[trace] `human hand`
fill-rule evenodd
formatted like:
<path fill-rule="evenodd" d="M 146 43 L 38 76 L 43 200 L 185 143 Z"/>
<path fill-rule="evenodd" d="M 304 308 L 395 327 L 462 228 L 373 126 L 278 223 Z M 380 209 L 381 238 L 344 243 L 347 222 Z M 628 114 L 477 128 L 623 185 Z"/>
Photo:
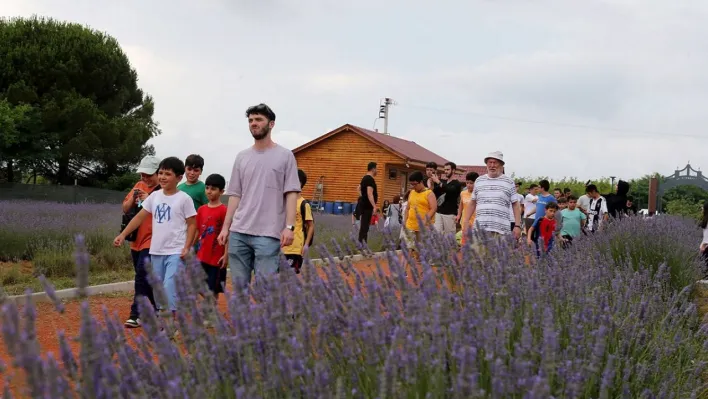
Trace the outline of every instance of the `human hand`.
<path fill-rule="evenodd" d="M 184 259 L 187 255 L 189 253 L 190 247 L 191 246 L 187 246 L 183 248 L 180 255 L 180 258 Z"/>
<path fill-rule="evenodd" d="M 113 243 L 115 247 L 119 247 L 124 243 L 125 239 L 123 235 L 121 234 L 115 238 Z"/>
<path fill-rule="evenodd" d="M 294 239 L 294 232 L 288 228 L 284 228 L 281 233 L 281 247 L 283 247 L 291 245 Z"/>
<path fill-rule="evenodd" d="M 513 232 L 513 233 L 515 240 L 519 240 L 521 236 L 521 229 L 518 225 L 514 227 Z"/>
<path fill-rule="evenodd" d="M 220 267 L 222 269 L 227 267 L 228 262 L 228 258 L 226 254 L 224 254 L 217 262 Z"/>
<path fill-rule="evenodd" d="M 308 245 L 304 245 L 302 249 L 301 255 L 304 257 L 309 251 L 309 247 Z"/>
<path fill-rule="evenodd" d="M 217 240 L 218 244 L 224 246 L 226 242 L 228 235 L 228 231 L 224 230 L 222 230 L 219 234 L 217 238 Z"/>

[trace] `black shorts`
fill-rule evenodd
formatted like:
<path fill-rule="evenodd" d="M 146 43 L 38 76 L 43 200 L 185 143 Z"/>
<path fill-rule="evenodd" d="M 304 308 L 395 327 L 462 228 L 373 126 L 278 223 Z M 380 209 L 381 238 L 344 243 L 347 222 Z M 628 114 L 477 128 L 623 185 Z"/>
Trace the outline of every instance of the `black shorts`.
<path fill-rule="evenodd" d="M 226 283 L 226 279 L 227 269 L 217 266 L 213 266 L 202 262 L 202 266 L 206 274 L 206 281 L 209 288 L 215 295 L 217 295 L 224 292 L 224 287 Z"/>
<path fill-rule="evenodd" d="M 286 254 L 285 257 L 287 262 L 291 267 L 295 269 L 296 274 L 299 274 L 303 263 L 303 257 L 300 255 L 290 254 Z"/>

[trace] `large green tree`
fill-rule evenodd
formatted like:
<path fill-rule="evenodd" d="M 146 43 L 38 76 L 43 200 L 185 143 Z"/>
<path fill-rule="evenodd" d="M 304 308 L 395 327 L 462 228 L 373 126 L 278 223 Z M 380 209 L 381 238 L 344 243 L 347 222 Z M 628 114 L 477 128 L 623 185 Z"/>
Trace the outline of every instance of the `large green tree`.
<path fill-rule="evenodd" d="M 12 129 L 0 131 L 0 160 L 9 175 L 13 174 L 16 167 L 44 175 L 56 183 L 71 184 L 76 178 L 85 184 L 100 185 L 114 176 L 126 173 L 145 155 L 154 153 L 154 149 L 146 144 L 148 140 L 160 133 L 157 123 L 153 121 L 154 104 L 152 98 L 139 88 L 137 74 L 116 40 L 108 35 L 78 24 L 62 22 L 51 19 L 33 17 L 28 19 L 0 19 L 0 128 L 5 124 Z"/>

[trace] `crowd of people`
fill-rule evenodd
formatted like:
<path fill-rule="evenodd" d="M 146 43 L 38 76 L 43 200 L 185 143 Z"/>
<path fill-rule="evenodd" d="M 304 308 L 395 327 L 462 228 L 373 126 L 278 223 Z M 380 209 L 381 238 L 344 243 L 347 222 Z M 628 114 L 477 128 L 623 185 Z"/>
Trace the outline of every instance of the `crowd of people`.
<path fill-rule="evenodd" d="M 441 234 L 454 235 L 460 245 L 465 244 L 468 230 L 480 229 L 492 236 L 504 236 L 510 234 L 516 239 L 534 247 L 539 257 L 552 250 L 557 241 L 564 246 L 570 245 L 575 237 L 598 232 L 610 218 L 619 218 L 637 213 L 637 209 L 628 193 L 630 187 L 627 182 L 620 180 L 612 193 L 601 195 L 594 183 L 586 182 L 584 194 L 577 196 L 568 188 L 555 188 L 552 194 L 549 180 L 542 180 L 522 189 L 520 182 L 516 182 L 504 173 L 505 162 L 502 152 L 497 151 L 489 154 L 484 161 L 488 173 L 481 176 L 475 172 L 466 173 L 464 184 L 454 176 L 458 166 L 453 162 L 444 163 L 441 175 L 438 166 L 434 161 L 427 164 L 425 173 L 413 172 L 409 178 L 410 189 L 403 196 L 395 196 L 390 203 L 385 200 L 382 212 L 376 206 L 378 199 L 375 179 L 377 165 L 373 162 L 368 165 L 368 173 L 363 178 L 359 187 L 359 199 L 351 221 L 359 226 L 359 240 L 366 241 L 370 225 L 377 223 L 377 214 L 384 213 L 384 227 L 401 227 L 400 237 L 407 247 L 414 250 L 423 228 L 432 228 Z"/>
<path fill-rule="evenodd" d="M 247 288 L 254 273 L 258 276 L 278 273 L 285 264 L 299 274 L 316 229 L 310 205 L 301 192 L 307 181 L 307 174 L 298 167 L 292 151 L 274 142 L 270 136 L 277 116 L 265 103 L 247 108 L 246 115 L 254 144 L 236 155 L 227 188 L 225 177 L 213 173 L 200 181 L 206 160 L 197 154 L 191 154 L 183 161 L 177 157 L 157 158 L 151 155 L 143 158 L 137 170 L 141 177 L 122 203 L 123 219 L 121 233 L 113 240 L 116 247 L 129 241 L 135 272 L 135 295 L 125 327 L 141 327 L 137 298 L 145 295 L 156 310 L 169 309 L 174 315 L 178 310 L 176 275 L 184 266 L 187 255 L 193 251 L 204 269 L 206 284 L 216 298 L 225 289 L 226 267 L 230 268 L 233 285 L 237 290 Z M 455 235 L 464 244 L 467 229 L 482 229 L 494 236 L 512 235 L 519 240 L 525 235 L 541 254 L 552 250 L 556 238 L 566 245 L 579 235 L 597 232 L 611 215 L 617 217 L 632 212 L 631 200 L 626 196 L 630 185 L 620 180 L 616 193 L 602 197 L 593 184 L 588 184 L 583 196 L 576 198 L 567 190 L 550 192 L 549 182 L 544 180 L 525 189 L 525 195 L 519 194 L 520 184 L 504 174 L 504 159 L 502 152 L 492 152 L 485 160 L 487 174 L 468 173 L 464 184 L 454 177 L 458 166 L 451 162 L 446 163 L 440 175 L 436 163 L 427 164 L 425 174 L 418 170 L 409 176 L 410 190 L 384 204 L 383 212 L 378 206 L 379 197 L 376 183 L 377 163 L 370 162 L 358 188 L 360 195 L 352 219 L 359 229 L 359 241 L 366 242 L 371 224 L 394 228 L 400 226 L 400 239 L 414 251 L 424 228 L 431 227 L 443 234 Z M 168 303 L 158 303 L 148 280 L 146 265 L 148 261 L 164 289 Z M 220 202 L 224 194 L 228 195 L 228 204 Z M 281 263 L 282 254 L 286 264 Z"/>

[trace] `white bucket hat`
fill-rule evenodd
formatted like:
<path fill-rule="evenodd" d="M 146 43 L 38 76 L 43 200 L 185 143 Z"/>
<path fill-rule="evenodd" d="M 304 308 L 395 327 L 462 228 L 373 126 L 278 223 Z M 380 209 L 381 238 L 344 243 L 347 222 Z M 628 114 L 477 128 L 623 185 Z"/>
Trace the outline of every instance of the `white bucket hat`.
<path fill-rule="evenodd" d="M 141 161 L 138 167 L 137 172 L 142 174 L 153 175 L 158 171 L 161 160 L 154 156 L 145 156 Z"/>
<path fill-rule="evenodd" d="M 490 159 L 495 159 L 501 162 L 503 166 L 505 163 L 503 157 L 503 153 L 500 151 L 495 151 L 490 153 L 489 153 L 487 157 L 484 160 L 485 164 Z"/>

